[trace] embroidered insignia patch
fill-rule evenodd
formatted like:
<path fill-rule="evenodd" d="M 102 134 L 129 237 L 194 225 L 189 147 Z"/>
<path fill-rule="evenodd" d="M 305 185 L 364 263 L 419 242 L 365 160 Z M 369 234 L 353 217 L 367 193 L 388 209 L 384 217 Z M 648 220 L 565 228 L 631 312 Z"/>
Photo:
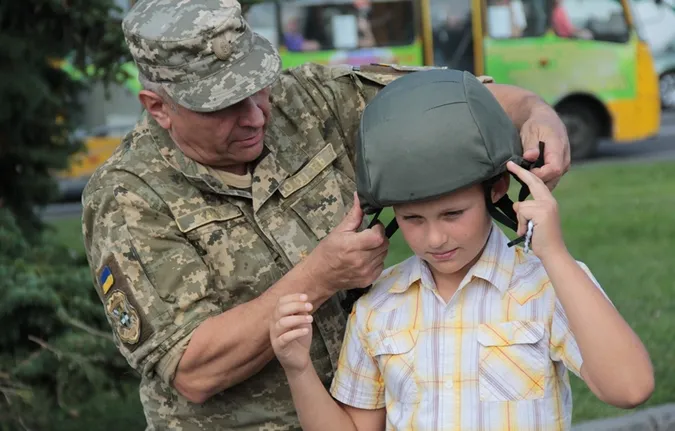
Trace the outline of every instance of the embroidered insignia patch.
<path fill-rule="evenodd" d="M 123 292 L 115 290 L 106 301 L 106 311 L 111 318 L 115 329 L 121 341 L 127 344 L 135 344 L 139 342 L 141 331 L 141 321 L 137 311 L 129 302 L 126 295 Z"/>

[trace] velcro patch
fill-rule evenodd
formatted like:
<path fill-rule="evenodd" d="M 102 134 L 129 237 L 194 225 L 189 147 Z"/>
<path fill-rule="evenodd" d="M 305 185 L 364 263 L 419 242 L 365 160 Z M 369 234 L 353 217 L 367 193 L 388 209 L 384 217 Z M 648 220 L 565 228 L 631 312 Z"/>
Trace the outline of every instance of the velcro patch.
<path fill-rule="evenodd" d="M 108 265 L 105 265 L 100 272 L 99 277 L 99 285 L 104 295 L 107 294 L 114 283 L 114 277 Z"/>

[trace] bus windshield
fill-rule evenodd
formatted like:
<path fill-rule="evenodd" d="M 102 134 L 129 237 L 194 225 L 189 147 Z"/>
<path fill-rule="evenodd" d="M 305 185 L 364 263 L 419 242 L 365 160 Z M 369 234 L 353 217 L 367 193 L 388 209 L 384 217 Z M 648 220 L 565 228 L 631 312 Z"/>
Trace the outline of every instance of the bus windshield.
<path fill-rule="evenodd" d="M 344 54 L 339 56 L 342 63 L 354 63 L 345 56 L 354 56 L 360 53 L 363 61 L 355 61 L 360 64 L 374 60 L 383 61 L 392 60 L 391 52 L 417 44 L 419 29 L 417 23 L 418 12 L 414 0 L 284 0 L 278 1 L 259 2 L 247 6 L 245 17 L 253 30 L 270 40 L 280 51 L 285 60 L 294 58 L 298 61 L 318 61 L 322 63 L 334 63 L 327 58 L 320 58 L 320 53 Z M 293 66 L 286 61 L 284 67 Z"/>

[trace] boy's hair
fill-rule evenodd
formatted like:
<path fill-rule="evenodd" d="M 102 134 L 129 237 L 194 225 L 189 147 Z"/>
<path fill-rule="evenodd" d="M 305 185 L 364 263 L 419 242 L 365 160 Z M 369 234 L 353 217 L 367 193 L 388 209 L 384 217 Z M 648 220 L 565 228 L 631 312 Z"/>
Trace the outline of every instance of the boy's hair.
<path fill-rule="evenodd" d="M 381 90 L 364 109 L 356 140 L 357 193 L 365 214 L 374 214 L 373 224 L 383 207 L 432 199 L 475 184 L 483 184 L 486 192 L 487 206 L 492 217 L 513 230 L 517 230 L 517 217 L 513 210 L 513 203 L 507 194 L 494 205 L 490 197 L 491 186 L 506 172 L 506 162 L 511 161 L 530 169 L 532 164 L 522 158 L 522 146 L 518 130 L 499 103 L 485 85 L 469 72 L 447 69 L 435 69 L 411 73 L 399 78 Z M 394 220 L 386 229 L 387 236 L 391 236 L 397 228 Z M 530 192 L 524 184 L 518 200 L 524 200 Z"/>

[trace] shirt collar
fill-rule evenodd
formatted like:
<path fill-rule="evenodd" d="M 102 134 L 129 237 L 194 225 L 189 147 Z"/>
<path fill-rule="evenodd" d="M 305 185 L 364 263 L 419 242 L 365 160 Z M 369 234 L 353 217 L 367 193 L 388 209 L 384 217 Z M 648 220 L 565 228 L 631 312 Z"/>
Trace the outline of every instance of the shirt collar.
<path fill-rule="evenodd" d="M 503 293 L 509 288 L 515 263 L 515 250 L 508 247 L 508 238 L 497 224 L 493 222 L 488 240 L 481 256 L 478 260 L 470 269 L 460 284 L 458 290 L 463 288 L 475 278 L 484 279 Z M 393 293 L 403 293 L 414 284 L 420 282 L 422 287 L 435 288 L 435 283 L 430 270 L 426 262 L 417 256 L 406 262 L 402 272 L 408 274 L 407 282 L 403 280 L 399 283 L 395 283 L 389 291 Z"/>

